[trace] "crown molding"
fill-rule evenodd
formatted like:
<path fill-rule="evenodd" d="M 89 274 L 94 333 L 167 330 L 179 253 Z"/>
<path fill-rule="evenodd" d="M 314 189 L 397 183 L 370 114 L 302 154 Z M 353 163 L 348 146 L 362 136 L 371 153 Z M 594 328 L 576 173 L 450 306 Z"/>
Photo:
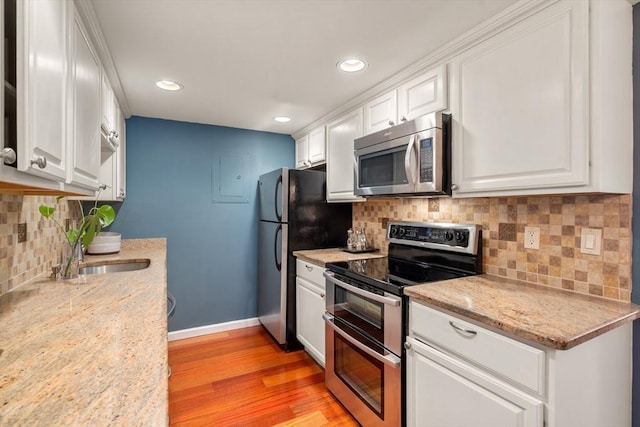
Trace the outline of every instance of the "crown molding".
<path fill-rule="evenodd" d="M 446 44 L 429 55 L 410 65 L 401 71 L 377 84 L 349 101 L 313 122 L 293 133 L 292 138 L 298 139 L 317 127 L 324 125 L 357 108 L 361 107 L 367 102 L 388 91 L 396 88 L 423 72 L 440 65 L 450 60 L 456 55 L 503 30 L 507 27 L 555 3 L 560 0 L 521 0 Z"/>
<path fill-rule="evenodd" d="M 124 116 L 128 119 L 131 115 L 131 111 L 128 105 L 127 99 L 121 84 L 120 79 L 103 32 L 100 25 L 94 8 L 90 0 L 74 0 L 79 15 L 87 29 L 89 37 L 99 57 L 102 67 L 108 78 L 118 102 L 120 108 Z"/>

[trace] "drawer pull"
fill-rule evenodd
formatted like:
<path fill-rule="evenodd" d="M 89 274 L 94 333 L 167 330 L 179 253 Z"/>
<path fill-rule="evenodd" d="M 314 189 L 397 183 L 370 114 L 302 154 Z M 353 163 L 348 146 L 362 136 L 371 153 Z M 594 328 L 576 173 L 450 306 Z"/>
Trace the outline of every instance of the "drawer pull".
<path fill-rule="evenodd" d="M 305 265 L 306 268 L 310 273 L 313 269 L 313 267 L 307 264 L 308 265 Z"/>
<path fill-rule="evenodd" d="M 467 329 L 457 326 L 453 321 L 449 321 L 450 326 L 460 333 L 467 337 L 467 338 L 471 338 L 477 335 L 477 332 L 472 330 Z"/>

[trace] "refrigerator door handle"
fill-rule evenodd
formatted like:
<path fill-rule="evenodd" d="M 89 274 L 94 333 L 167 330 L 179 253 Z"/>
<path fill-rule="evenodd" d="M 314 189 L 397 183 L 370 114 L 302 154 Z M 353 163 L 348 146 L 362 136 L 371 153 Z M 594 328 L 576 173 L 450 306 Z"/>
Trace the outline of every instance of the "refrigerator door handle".
<path fill-rule="evenodd" d="M 278 178 L 275 188 L 274 193 L 274 207 L 276 216 L 278 220 L 278 221 L 282 221 L 282 212 L 278 213 L 278 206 L 280 205 L 280 201 L 278 198 L 278 190 L 279 186 L 282 190 L 283 180 L 282 173 Z"/>
<path fill-rule="evenodd" d="M 278 271 L 281 271 L 282 267 L 282 263 L 280 262 L 283 260 L 278 260 L 278 234 L 282 232 L 282 225 L 278 225 L 278 226 L 275 233 L 274 240 L 274 256 L 276 267 Z"/>

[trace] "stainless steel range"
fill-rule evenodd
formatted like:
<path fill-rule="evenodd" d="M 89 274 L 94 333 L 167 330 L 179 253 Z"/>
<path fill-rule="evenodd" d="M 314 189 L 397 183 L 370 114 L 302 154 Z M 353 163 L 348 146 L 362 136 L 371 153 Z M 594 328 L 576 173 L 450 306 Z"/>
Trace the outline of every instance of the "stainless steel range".
<path fill-rule="evenodd" d="M 390 222 L 387 229 L 388 257 L 357 261 L 329 263 L 325 275 L 327 285 L 325 321 L 326 329 L 326 362 L 325 381 L 328 388 L 362 426 L 404 426 L 404 353 L 403 344 L 406 334 L 406 323 L 408 302 L 403 290 L 408 286 L 477 274 L 481 272 L 481 233 L 480 226 L 444 223 Z"/>

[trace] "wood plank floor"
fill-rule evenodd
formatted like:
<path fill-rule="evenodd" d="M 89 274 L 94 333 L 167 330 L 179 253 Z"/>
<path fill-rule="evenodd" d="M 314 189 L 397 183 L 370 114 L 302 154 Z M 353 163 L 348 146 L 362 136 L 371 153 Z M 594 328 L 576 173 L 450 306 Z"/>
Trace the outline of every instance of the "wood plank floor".
<path fill-rule="evenodd" d="M 288 353 L 281 351 L 262 327 L 258 326 L 178 341 L 169 342 L 169 363 L 173 372 L 169 382 L 169 411 L 172 426 L 310 426 L 358 426 L 353 419 L 325 388 L 323 369 L 303 350 Z"/>

